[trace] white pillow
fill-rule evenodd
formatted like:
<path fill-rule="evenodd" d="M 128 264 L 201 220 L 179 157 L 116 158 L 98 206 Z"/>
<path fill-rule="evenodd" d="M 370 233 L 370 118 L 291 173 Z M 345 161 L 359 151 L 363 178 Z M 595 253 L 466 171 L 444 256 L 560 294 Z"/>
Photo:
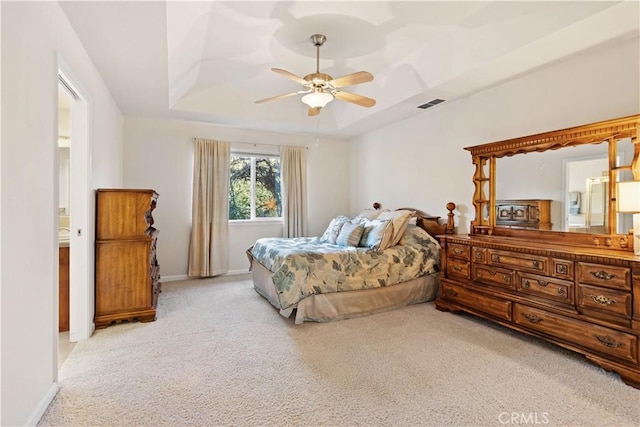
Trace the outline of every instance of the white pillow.
<path fill-rule="evenodd" d="M 358 217 L 365 218 L 371 220 L 375 219 L 379 216 L 382 211 L 378 209 L 379 210 L 369 209 L 365 209 L 356 216 Z"/>
<path fill-rule="evenodd" d="M 383 250 L 389 247 L 393 234 L 393 225 L 391 220 L 382 220 L 377 219 L 373 220 L 367 220 L 364 224 L 364 230 L 358 246 L 381 250 Z"/>
<path fill-rule="evenodd" d="M 390 247 L 398 244 L 404 233 L 407 227 L 410 218 L 415 215 L 415 211 L 403 210 L 398 210 L 391 212 L 385 212 L 380 214 L 377 219 L 380 220 L 391 220 L 393 224 L 393 236 L 391 240 Z"/>
<path fill-rule="evenodd" d="M 350 218 L 345 216 L 339 216 L 332 219 L 327 228 L 323 234 L 320 239 L 321 242 L 326 242 L 336 244 L 336 241 L 341 229 L 346 222 L 350 221 Z"/>
<path fill-rule="evenodd" d="M 385 212 L 389 212 L 389 209 L 365 209 L 356 216 L 355 218 L 373 219 L 377 219 L 380 214 Z"/>

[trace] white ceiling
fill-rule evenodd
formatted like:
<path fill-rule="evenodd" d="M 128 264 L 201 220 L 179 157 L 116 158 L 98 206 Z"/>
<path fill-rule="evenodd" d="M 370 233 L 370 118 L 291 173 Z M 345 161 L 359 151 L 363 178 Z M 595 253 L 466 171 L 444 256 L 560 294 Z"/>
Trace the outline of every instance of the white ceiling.
<path fill-rule="evenodd" d="M 284 2 L 262 1 L 67 1 L 61 5 L 124 115 L 181 118 L 251 129 L 350 137 L 417 114 L 430 114 L 415 107 L 438 97 L 450 102 L 531 71 L 562 58 L 619 38 L 638 37 L 638 2 L 534 1 L 407 1 L 302 1 Z M 347 87 L 348 91 L 377 99 L 377 104 L 369 109 L 334 99 L 317 117 L 307 117 L 307 108 L 297 96 L 257 105 L 256 100 L 299 90 L 299 84 L 269 70 L 281 67 L 301 77 L 316 70 L 316 49 L 308 38 L 315 33 L 325 34 L 328 40 L 320 50 L 320 71 L 338 77 L 365 69 L 376 77 L 373 82 Z"/>

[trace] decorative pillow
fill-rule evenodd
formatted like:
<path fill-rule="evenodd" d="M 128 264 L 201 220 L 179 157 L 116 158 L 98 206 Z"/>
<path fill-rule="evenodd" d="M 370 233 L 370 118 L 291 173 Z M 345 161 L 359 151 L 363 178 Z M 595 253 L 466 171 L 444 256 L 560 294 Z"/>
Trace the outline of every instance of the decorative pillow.
<path fill-rule="evenodd" d="M 323 234 L 320 239 L 321 242 L 326 242 L 336 244 L 336 240 L 344 223 L 350 221 L 350 218 L 345 216 L 339 216 L 332 219 L 327 228 Z"/>
<path fill-rule="evenodd" d="M 362 224 L 350 222 L 345 222 L 341 229 L 339 234 L 336 240 L 336 244 L 342 246 L 357 246 L 360 241 L 364 228 Z"/>
<path fill-rule="evenodd" d="M 380 220 L 391 220 L 393 224 L 393 236 L 390 243 L 389 247 L 397 245 L 404 233 L 407 227 L 410 218 L 415 215 L 415 211 L 405 210 L 397 210 L 397 211 L 381 213 L 377 219 Z"/>
<path fill-rule="evenodd" d="M 359 243 L 359 246 L 382 250 L 386 249 L 389 245 L 393 236 L 393 226 L 391 220 L 367 220 L 364 224 L 364 228 L 362 236 Z"/>

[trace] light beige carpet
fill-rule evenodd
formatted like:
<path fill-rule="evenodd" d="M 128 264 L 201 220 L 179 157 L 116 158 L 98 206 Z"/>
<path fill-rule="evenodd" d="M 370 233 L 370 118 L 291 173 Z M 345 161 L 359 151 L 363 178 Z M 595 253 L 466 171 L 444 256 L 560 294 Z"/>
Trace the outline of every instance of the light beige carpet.
<path fill-rule="evenodd" d="M 160 297 L 157 322 L 116 325 L 96 332 L 91 339 L 78 343 L 60 371 L 60 390 L 39 425 L 108 426 L 213 426 L 351 426 L 490 426 L 513 425 L 584 426 L 640 426 L 640 391 L 625 385 L 616 375 L 606 372 L 577 355 L 466 315 L 438 312 L 430 302 L 367 317 L 329 323 L 294 325 L 292 320 L 281 317 L 275 309 L 254 291 L 247 275 L 225 278 L 164 283 Z"/>

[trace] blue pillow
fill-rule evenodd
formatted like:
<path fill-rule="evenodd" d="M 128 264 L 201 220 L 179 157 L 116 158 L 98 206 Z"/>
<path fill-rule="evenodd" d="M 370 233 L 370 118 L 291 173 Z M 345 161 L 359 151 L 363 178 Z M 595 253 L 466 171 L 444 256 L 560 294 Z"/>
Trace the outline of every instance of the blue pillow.
<path fill-rule="evenodd" d="M 379 250 L 383 250 L 390 246 L 391 241 L 393 234 L 393 225 L 391 220 L 367 220 L 364 224 L 364 229 L 359 244 L 362 247 L 366 247 Z"/>
<path fill-rule="evenodd" d="M 338 236 L 336 240 L 336 244 L 342 246 L 357 246 L 360 241 L 364 228 L 363 224 L 350 222 L 345 222 L 340 231 Z"/>

